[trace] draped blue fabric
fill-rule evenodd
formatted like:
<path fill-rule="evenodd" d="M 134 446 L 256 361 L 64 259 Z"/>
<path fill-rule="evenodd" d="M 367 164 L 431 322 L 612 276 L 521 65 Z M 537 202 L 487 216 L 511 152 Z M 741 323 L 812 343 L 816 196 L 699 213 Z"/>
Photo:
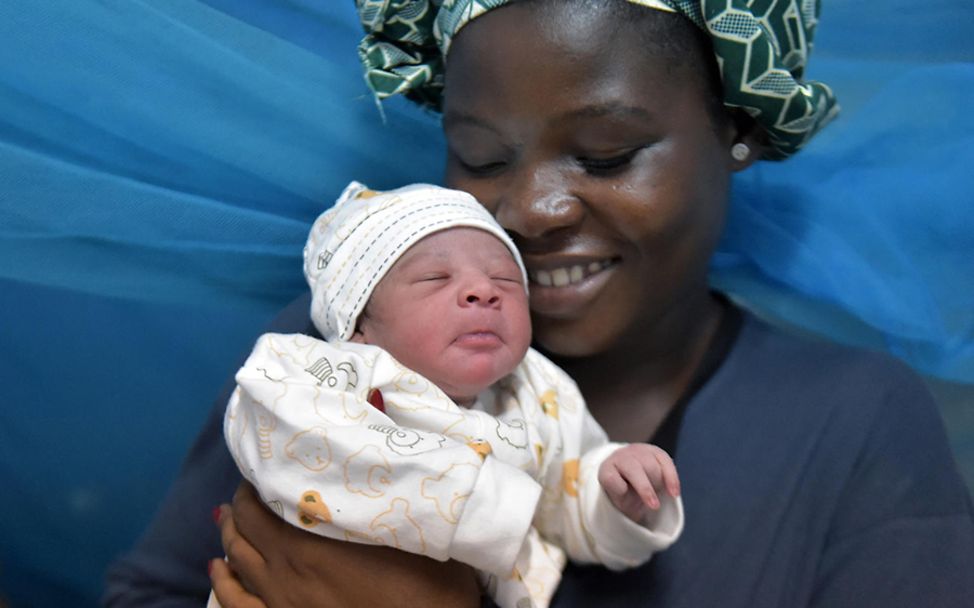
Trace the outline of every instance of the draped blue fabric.
<path fill-rule="evenodd" d="M 397 100 L 384 104 L 384 123 L 360 76 L 355 49 L 360 34 L 351 2 L 328 0 L 6 0 L 0 4 L 0 347 L 0 592 L 16 606 L 94 606 L 106 562 L 133 542 L 152 514 L 218 389 L 269 316 L 303 289 L 299 255 L 309 224 L 352 177 L 380 189 L 417 181 L 439 182 L 443 145 L 436 118 Z M 826 3 L 809 75 L 834 85 L 844 114 L 802 153 L 785 163 L 759 165 L 738 177 L 725 238 L 714 261 L 714 282 L 769 317 L 833 339 L 888 350 L 928 375 L 974 385 L 974 117 L 967 103 L 974 95 L 974 10 L 967 1 L 835 0 Z"/>
<path fill-rule="evenodd" d="M 779 164 L 763 163 L 738 177 L 729 225 L 714 264 L 714 282 L 740 296 L 767 315 L 835 339 L 891 352 L 928 375 L 974 384 L 974 171 L 974 112 L 967 101 L 974 92 L 974 6 L 944 1 L 920 3 L 897 0 L 888 2 L 826 2 L 808 76 L 830 83 L 836 90 L 844 112 L 800 154 Z"/>

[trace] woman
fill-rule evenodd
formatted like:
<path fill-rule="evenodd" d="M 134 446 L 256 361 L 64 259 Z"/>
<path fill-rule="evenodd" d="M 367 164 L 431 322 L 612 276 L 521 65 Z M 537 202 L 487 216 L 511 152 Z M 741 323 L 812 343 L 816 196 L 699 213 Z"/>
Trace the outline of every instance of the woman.
<path fill-rule="evenodd" d="M 744 8 L 717 15 L 712 2 L 663 4 L 654 2 L 534 0 L 529 2 L 459 3 L 458 13 L 441 13 L 439 51 L 447 53 L 444 78 L 438 81 L 436 65 L 386 67 L 397 27 L 417 31 L 390 15 L 359 6 L 379 45 L 364 48 L 372 83 L 436 105 L 442 87 L 443 124 L 449 147 L 445 183 L 472 192 L 513 235 L 532 277 L 531 303 L 536 341 L 575 378 L 596 417 L 616 441 L 652 441 L 670 450 L 680 468 L 687 523 L 682 540 L 641 569 L 620 573 L 573 567 L 566 573 L 554 606 L 757 606 L 968 605 L 974 595 L 967 575 L 974 566 L 974 516 L 932 402 L 917 379 L 889 359 L 790 337 L 766 326 L 707 287 L 707 264 L 723 226 L 731 175 L 763 156 L 776 159 L 797 150 L 834 112 L 828 89 L 782 83 L 780 70 L 761 80 L 738 60 L 776 52 L 798 77 L 815 16 L 799 10 L 802 3 L 772 2 L 769 17 L 793 28 L 757 30 Z M 258 507 L 249 488 L 240 490 L 232 515 L 224 508 L 220 520 L 224 548 L 243 584 L 270 605 L 469 605 L 478 602 L 469 568 L 454 563 L 440 564 L 383 549 L 330 543 L 285 527 Z M 214 586 L 223 606 L 262 606 L 218 560 L 213 569 Z M 704 15 L 730 38 L 749 32 L 775 41 L 735 56 L 722 37 L 707 38 L 689 19 Z M 769 83 L 777 85 L 770 106 L 755 107 L 746 93 Z M 418 20 L 428 30 L 438 8 Z M 723 88 L 718 79 L 715 51 L 723 64 Z M 749 114 L 727 107 L 750 106 Z"/>

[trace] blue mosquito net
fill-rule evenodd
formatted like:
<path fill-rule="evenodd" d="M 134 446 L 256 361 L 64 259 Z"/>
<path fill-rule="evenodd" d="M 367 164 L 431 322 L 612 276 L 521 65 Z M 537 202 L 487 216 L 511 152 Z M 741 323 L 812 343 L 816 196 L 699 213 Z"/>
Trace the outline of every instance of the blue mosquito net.
<path fill-rule="evenodd" d="M 384 104 L 384 122 L 362 80 L 355 51 L 360 32 L 351 0 L 6 0 L 0 4 L 0 480 L 0 593 L 14 606 L 94 606 L 107 562 L 132 544 L 155 510 L 220 387 L 267 320 L 303 289 L 300 253 L 310 223 L 353 177 L 377 189 L 441 179 L 442 138 L 435 118 L 398 99 Z M 974 384 L 974 116 L 974 7 L 965 0 L 834 0 L 826 2 L 809 75 L 833 84 L 845 112 L 802 153 L 783 163 L 762 163 L 737 178 L 729 225 L 713 264 L 713 283 L 768 317 L 806 332 L 893 353 L 926 375 L 962 386 Z"/>

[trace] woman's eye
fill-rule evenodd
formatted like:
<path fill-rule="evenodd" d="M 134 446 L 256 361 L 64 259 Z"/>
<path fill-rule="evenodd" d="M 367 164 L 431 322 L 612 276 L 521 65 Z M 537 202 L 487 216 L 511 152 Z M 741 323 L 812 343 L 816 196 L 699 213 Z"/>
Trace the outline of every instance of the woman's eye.
<path fill-rule="evenodd" d="M 459 163 L 465 171 L 471 174 L 480 176 L 493 174 L 504 168 L 507 164 L 502 161 L 495 161 L 484 163 L 469 163 L 459 160 Z"/>
<path fill-rule="evenodd" d="M 471 148 L 464 148 L 465 152 L 462 154 L 452 148 L 449 149 L 449 156 L 462 170 L 471 175 L 478 176 L 490 175 L 503 169 L 507 165 L 506 154 L 497 151 L 481 150 L 477 147 Z"/>
<path fill-rule="evenodd" d="M 622 154 L 604 158 L 588 157 L 577 157 L 578 162 L 588 173 L 595 174 L 609 174 L 624 168 L 630 163 L 635 156 L 642 148 L 635 148 Z"/>

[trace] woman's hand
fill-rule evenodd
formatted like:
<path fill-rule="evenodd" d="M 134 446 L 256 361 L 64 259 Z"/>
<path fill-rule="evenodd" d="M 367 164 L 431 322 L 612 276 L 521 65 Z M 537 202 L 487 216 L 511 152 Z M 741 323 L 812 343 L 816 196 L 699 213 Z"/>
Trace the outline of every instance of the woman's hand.
<path fill-rule="evenodd" d="M 215 593 L 223 608 L 253 608 L 298 606 L 302 608 L 359 607 L 385 606 L 390 607 L 440 606 L 475 607 L 480 606 L 480 594 L 473 569 L 459 562 L 441 562 L 390 548 L 337 541 L 300 530 L 288 524 L 265 508 L 251 485 L 244 481 L 235 494 L 232 508 L 223 505 L 219 522 L 227 563 L 213 562 L 211 573 Z"/>
<path fill-rule="evenodd" d="M 222 559 L 213 559 L 210 564 L 209 574 L 213 592 L 211 597 L 207 604 L 207 608 L 266 608 L 266 604 L 259 598 L 246 591 L 239 579 L 235 577 L 226 562 Z M 217 599 L 217 606 L 213 604 L 213 599 Z"/>

